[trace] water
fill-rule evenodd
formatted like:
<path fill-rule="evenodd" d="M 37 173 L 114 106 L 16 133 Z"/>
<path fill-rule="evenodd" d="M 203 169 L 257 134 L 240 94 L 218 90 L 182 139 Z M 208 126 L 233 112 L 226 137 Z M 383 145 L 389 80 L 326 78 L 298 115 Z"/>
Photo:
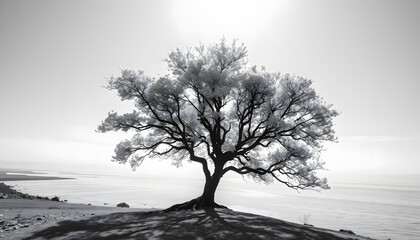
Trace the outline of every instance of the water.
<path fill-rule="evenodd" d="M 218 203 L 225 205 L 234 210 L 254 213 L 299 223 L 306 222 L 318 227 L 333 229 L 350 229 L 358 234 L 377 239 L 404 239 L 409 240 L 420 239 L 420 186 L 404 186 L 345 183 L 337 184 L 331 183 L 333 189 L 321 192 L 309 191 L 297 192 L 278 184 L 268 185 L 263 185 L 232 178 L 224 178 L 219 186 L 216 198 Z M 90 203 L 96 205 L 105 205 L 114 206 L 120 202 L 127 202 L 131 207 L 148 208 L 166 208 L 174 204 L 189 200 L 200 195 L 204 183 L 202 179 L 160 178 L 133 176 L 92 175 L 79 175 L 54 173 L 53 176 L 72 177 L 77 179 L 42 181 L 12 181 L 7 184 L 15 186 L 20 191 L 31 194 L 51 197 L 56 196 L 74 203 Z"/>

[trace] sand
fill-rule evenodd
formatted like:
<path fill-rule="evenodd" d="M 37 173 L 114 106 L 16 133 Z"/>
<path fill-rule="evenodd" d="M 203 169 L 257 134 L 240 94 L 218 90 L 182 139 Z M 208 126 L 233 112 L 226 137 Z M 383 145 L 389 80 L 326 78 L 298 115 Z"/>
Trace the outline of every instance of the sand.
<path fill-rule="evenodd" d="M 0 199 L 0 238 L 7 239 L 24 239 L 25 237 L 29 237 L 35 232 L 53 226 L 62 221 L 78 221 L 89 218 L 93 216 L 103 215 L 112 213 L 129 211 L 131 212 L 136 210 L 123 208 L 106 207 L 92 206 L 80 204 L 72 204 L 47 200 L 12 198 L 13 199 Z M 40 238 L 44 240 L 49 238 Z"/>

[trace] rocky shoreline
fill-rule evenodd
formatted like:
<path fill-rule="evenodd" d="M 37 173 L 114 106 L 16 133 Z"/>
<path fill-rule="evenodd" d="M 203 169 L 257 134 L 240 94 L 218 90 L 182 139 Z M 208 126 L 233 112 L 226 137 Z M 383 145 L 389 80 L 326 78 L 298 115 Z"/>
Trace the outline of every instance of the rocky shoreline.
<path fill-rule="evenodd" d="M 40 214 L 35 215 L 28 218 L 22 217 L 22 213 L 18 212 L 15 217 L 6 217 L 4 213 L 0 213 L 0 234 L 4 232 L 10 232 L 18 229 L 27 228 L 31 226 L 37 225 L 41 225 L 48 222 L 55 220 L 53 216 L 46 215 Z M 34 196 L 17 191 L 11 187 L 3 183 L 0 183 L 0 199 L 14 199 L 12 200 L 22 199 L 35 200 L 33 199 L 48 201 L 61 202 L 57 196 L 52 198 L 38 196 Z"/>
<path fill-rule="evenodd" d="M 32 199 L 47 200 L 59 202 L 60 200 L 58 196 L 56 196 L 52 198 L 39 196 L 40 195 L 35 196 L 23 193 L 22 193 L 3 183 L 0 183 L 0 199 L 21 199 L 19 198 L 26 199 L 34 200 Z M 61 202 L 66 202 L 66 200 L 65 200 Z"/>
<path fill-rule="evenodd" d="M 33 232 L 46 228 L 59 222 L 68 220 L 75 221 L 98 215 L 108 214 L 123 211 L 127 211 L 127 209 L 112 207 L 92 206 L 88 204 L 73 204 L 60 200 L 57 196 L 51 198 L 26 194 L 20 192 L 5 184 L 0 182 L 0 239 L 21 239 Z"/>

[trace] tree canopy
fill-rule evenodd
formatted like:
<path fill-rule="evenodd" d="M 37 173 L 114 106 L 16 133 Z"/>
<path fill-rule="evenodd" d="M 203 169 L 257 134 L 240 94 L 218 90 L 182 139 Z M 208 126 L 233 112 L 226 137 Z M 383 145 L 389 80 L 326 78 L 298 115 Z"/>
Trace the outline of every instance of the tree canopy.
<path fill-rule="evenodd" d="M 229 171 L 249 176 L 258 181 L 277 181 L 296 189 L 328 188 L 327 179 L 316 176 L 316 170 L 323 169 L 320 153 L 324 142 L 337 140 L 333 129 L 333 118 L 339 114 L 318 96 L 312 86 L 311 80 L 293 75 L 267 72 L 264 68 L 250 67 L 247 63 L 247 51 L 244 45 L 223 40 L 208 46 L 203 45 L 193 48 L 182 48 L 172 51 L 166 60 L 169 71 L 166 76 L 155 78 L 149 77 L 141 71 L 123 70 L 121 76 L 110 78 L 107 89 L 116 90 L 121 100 L 132 100 L 136 107 L 131 113 L 119 114 L 112 111 L 97 129 L 101 132 L 134 130 L 136 135 L 130 140 L 125 140 L 116 145 L 114 161 L 121 163 L 129 162 L 134 170 L 146 158 L 170 158 L 176 166 L 185 161 L 197 162 L 202 165 L 207 185 L 215 185 L 214 191 L 221 177 Z"/>

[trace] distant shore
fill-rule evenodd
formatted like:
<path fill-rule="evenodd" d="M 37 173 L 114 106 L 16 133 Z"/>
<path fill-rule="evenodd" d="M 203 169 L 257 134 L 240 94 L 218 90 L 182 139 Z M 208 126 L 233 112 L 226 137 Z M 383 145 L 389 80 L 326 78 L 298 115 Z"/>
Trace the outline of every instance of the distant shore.
<path fill-rule="evenodd" d="M 11 169 L 11 170 L 0 169 L 0 182 L 3 181 L 22 181 L 43 180 L 56 180 L 75 179 L 73 178 L 67 178 L 48 176 L 41 176 L 27 175 L 30 174 L 40 174 L 30 171 L 15 170 Z"/>
<path fill-rule="evenodd" d="M 166 212 L 153 209 L 137 209 L 97 206 L 92 206 L 88 204 L 74 204 L 56 201 L 39 196 L 32 196 L 17 191 L 0 181 L 0 194 L 4 197 L 0 201 L 0 239 L 151 239 L 277 239 L 303 239 L 314 240 L 329 239 L 342 240 L 346 239 L 367 240 L 371 238 L 355 235 L 350 232 L 341 232 L 288 222 L 277 219 L 247 213 L 237 212 L 228 209 L 221 210 Z M 21 179 L 28 180 L 28 178 L 24 177 Z M 35 180 L 47 180 L 39 178 Z"/>

